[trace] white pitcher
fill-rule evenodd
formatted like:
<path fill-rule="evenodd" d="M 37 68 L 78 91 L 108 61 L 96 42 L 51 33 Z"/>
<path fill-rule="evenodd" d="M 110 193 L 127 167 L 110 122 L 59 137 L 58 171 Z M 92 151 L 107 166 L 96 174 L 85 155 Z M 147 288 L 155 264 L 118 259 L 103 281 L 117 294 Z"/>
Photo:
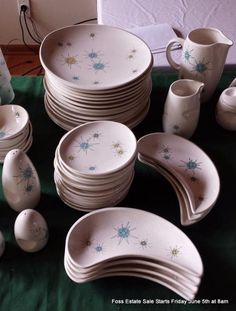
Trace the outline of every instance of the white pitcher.
<path fill-rule="evenodd" d="M 202 90 L 204 86 L 204 83 L 194 80 L 186 79 L 182 79 L 176 81 L 172 83 L 169 89 L 164 108 L 163 119 L 163 129 L 165 132 L 175 134 L 186 138 L 190 138 L 193 134 L 197 127 L 199 118 L 200 110 L 200 95 Z"/>
<path fill-rule="evenodd" d="M 179 78 L 183 78 L 197 80 L 203 82 L 205 85 L 202 95 L 202 101 L 205 102 L 212 96 L 218 83 L 223 71 L 229 47 L 233 45 L 233 42 L 226 37 L 222 32 L 214 28 L 199 28 L 190 32 L 186 39 L 178 38 L 173 39 L 167 44 L 166 56 L 169 63 L 173 68 L 179 71 Z M 180 64 L 177 64 L 173 59 L 171 55 L 171 47 L 178 42 L 182 47 L 182 55 Z"/>

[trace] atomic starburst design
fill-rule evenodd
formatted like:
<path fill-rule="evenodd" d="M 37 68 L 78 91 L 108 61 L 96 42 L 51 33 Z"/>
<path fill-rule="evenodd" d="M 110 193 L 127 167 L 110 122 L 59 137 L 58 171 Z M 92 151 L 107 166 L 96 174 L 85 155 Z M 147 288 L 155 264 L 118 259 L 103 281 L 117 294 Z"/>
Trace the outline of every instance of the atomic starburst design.
<path fill-rule="evenodd" d="M 91 63 L 89 66 L 90 69 L 94 70 L 95 73 L 101 72 L 105 72 L 108 65 L 107 64 L 107 63 L 100 61 L 102 60 L 98 60 L 96 61 Z"/>
<path fill-rule="evenodd" d="M 134 244 L 138 245 L 138 247 L 142 249 L 143 250 L 144 250 L 151 247 L 151 245 L 148 240 L 149 239 L 139 239 L 137 243 Z"/>
<path fill-rule="evenodd" d="M 100 143 L 97 143 L 91 142 L 91 137 L 90 137 L 86 139 L 85 139 L 82 137 L 80 137 L 79 141 L 77 143 L 74 147 L 78 148 L 78 152 L 85 152 L 83 153 L 87 154 L 89 150 L 92 151 L 94 151 L 93 147 L 98 144 Z"/>
<path fill-rule="evenodd" d="M 19 167 L 19 174 L 12 177 L 17 178 L 19 179 L 18 184 L 24 184 L 23 188 L 26 194 L 27 193 L 31 193 L 33 190 L 33 182 L 35 178 L 33 168 L 32 170 L 31 166 L 27 165 L 26 167 Z"/>
<path fill-rule="evenodd" d="M 201 61 L 199 61 L 195 60 L 195 64 L 192 64 L 192 72 L 195 72 L 197 76 L 198 75 L 204 76 L 205 72 L 209 70 L 211 68 L 208 66 L 210 63 L 209 61 L 205 61 L 204 57 Z"/>
<path fill-rule="evenodd" d="M 98 243 L 94 248 L 95 252 L 99 254 L 102 254 L 104 250 L 103 244 Z"/>
<path fill-rule="evenodd" d="M 183 58 L 185 62 L 190 62 L 191 58 L 193 58 L 192 55 L 193 49 L 191 50 L 190 51 L 187 47 L 183 52 Z"/>
<path fill-rule="evenodd" d="M 78 55 L 71 55 L 68 53 L 67 55 L 63 55 L 61 56 L 62 60 L 62 64 L 65 65 L 66 65 L 71 69 L 73 65 L 79 64 L 78 63 Z"/>
<path fill-rule="evenodd" d="M 134 236 L 130 233 L 135 230 L 137 229 L 135 227 L 131 229 L 131 226 L 129 222 L 124 226 L 122 223 L 119 227 L 113 229 L 117 232 L 116 233 L 112 238 L 117 238 L 118 240 L 118 245 L 119 245 L 125 240 L 129 245 L 129 240 L 130 238 L 134 238 L 136 239 L 138 238 Z"/>
<path fill-rule="evenodd" d="M 177 246 L 173 247 L 169 247 L 168 254 L 172 260 L 178 257 L 181 253 L 180 251 L 181 247 Z"/>
<path fill-rule="evenodd" d="M 0 139 L 6 136 L 6 132 L 4 130 L 0 130 Z"/>
<path fill-rule="evenodd" d="M 101 58 L 103 55 L 104 54 L 100 51 L 96 51 L 92 49 L 93 50 L 87 51 L 85 53 L 85 58 L 86 58 L 92 61 L 96 61 L 96 59 L 101 59 Z"/>
<path fill-rule="evenodd" d="M 181 161 L 183 164 L 179 166 L 182 167 L 187 171 L 191 171 L 194 174 L 196 170 L 201 170 L 201 162 L 197 162 L 197 160 L 194 160 L 190 158 L 188 159 L 190 160 L 186 161 L 181 160 Z"/>

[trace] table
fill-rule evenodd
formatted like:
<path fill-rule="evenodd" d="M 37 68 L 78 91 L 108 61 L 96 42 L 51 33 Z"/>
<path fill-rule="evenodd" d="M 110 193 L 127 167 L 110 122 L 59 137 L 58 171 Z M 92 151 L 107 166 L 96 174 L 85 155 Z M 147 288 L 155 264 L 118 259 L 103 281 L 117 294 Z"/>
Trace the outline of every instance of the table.
<path fill-rule="evenodd" d="M 83 213 L 72 209 L 64 204 L 57 195 L 53 179 L 53 161 L 55 149 L 61 137 L 66 132 L 51 121 L 44 110 L 42 77 L 12 77 L 12 83 L 16 96 L 13 103 L 24 106 L 29 113 L 33 126 L 34 143 L 28 153 L 38 172 L 41 181 L 42 191 L 41 201 L 36 209 L 43 215 L 48 224 L 50 236 L 47 246 L 39 252 L 33 254 L 24 252 L 15 244 L 13 228 L 17 213 L 8 206 L 4 199 L 0 184 L 0 228 L 6 239 L 6 251 L 0 259 L 0 311 L 33 311 L 56 310 L 60 311 L 81 310 L 183 310 L 235 310 L 236 304 L 236 218 L 235 197 L 236 155 L 236 133 L 224 130 L 216 123 L 214 114 L 216 102 L 222 90 L 228 86 L 235 76 L 236 71 L 227 71 L 223 75 L 215 94 L 211 101 L 202 105 L 199 124 L 196 132 L 191 140 L 202 148 L 213 160 L 218 170 L 221 181 L 221 190 L 217 203 L 209 215 L 199 223 L 188 227 L 181 227 L 177 197 L 170 185 L 165 179 L 150 168 L 137 161 L 135 178 L 128 195 L 120 205 L 143 209 L 157 214 L 172 222 L 187 234 L 199 250 L 203 260 L 205 272 L 195 302 L 186 306 L 170 300 L 181 298 L 163 286 L 143 279 L 127 277 L 116 277 L 103 279 L 80 285 L 71 281 L 64 271 L 63 262 L 65 237 L 70 227 Z M 133 130 L 137 138 L 151 132 L 163 131 L 161 121 L 163 108 L 169 85 L 178 77 L 172 73 L 161 73 L 153 72 L 153 90 L 151 96 L 151 106 L 149 114 L 143 122 Z M 126 303 L 125 299 L 137 299 L 141 300 L 141 304 Z M 154 304 L 145 304 L 142 299 L 154 299 Z M 115 303 L 115 300 L 124 300 L 123 304 Z"/>

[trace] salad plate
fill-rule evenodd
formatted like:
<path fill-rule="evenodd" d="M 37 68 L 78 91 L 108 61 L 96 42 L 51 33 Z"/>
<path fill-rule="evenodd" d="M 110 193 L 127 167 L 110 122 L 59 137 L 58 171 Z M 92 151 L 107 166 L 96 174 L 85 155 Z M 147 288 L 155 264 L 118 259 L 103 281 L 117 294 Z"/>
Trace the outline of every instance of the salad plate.
<path fill-rule="evenodd" d="M 54 179 L 55 179 L 58 186 L 62 189 L 65 194 L 67 193 L 70 197 L 76 199 L 78 195 L 87 199 L 88 200 L 92 200 L 93 198 L 96 202 L 100 197 L 103 201 L 106 197 L 110 197 L 117 193 L 123 192 L 123 191 L 130 186 L 132 182 L 134 177 L 134 172 L 133 174 L 129 176 L 129 178 L 117 185 L 113 185 L 113 184 L 108 185 L 108 188 L 101 190 L 97 190 L 97 188 L 92 187 L 88 187 L 87 190 L 83 189 L 81 189 L 80 185 L 71 186 L 71 185 L 65 183 L 63 179 L 61 179 L 59 175 L 57 175 L 55 171 L 54 174 Z"/>
<path fill-rule="evenodd" d="M 109 121 L 96 122 L 86 123 L 71 130 L 62 137 L 55 151 L 54 163 L 54 180 L 57 192 L 62 201 L 69 206 L 76 209 L 84 211 L 89 211 L 117 204 L 123 200 L 131 187 L 134 176 L 134 166 L 137 154 L 137 144 L 135 136 L 128 127 L 120 123 Z"/>
<path fill-rule="evenodd" d="M 86 185 L 89 186 L 98 185 L 112 184 L 115 182 L 121 181 L 121 179 L 127 179 L 133 171 L 134 169 L 135 162 L 133 161 L 122 168 L 123 169 L 112 173 L 109 173 L 103 176 L 98 175 L 92 175 L 94 174 L 88 175 L 75 174 L 72 172 L 68 171 L 66 166 L 63 166 L 63 163 L 60 158 L 56 150 L 55 154 L 54 163 L 54 167 L 58 172 L 60 176 L 68 182 L 72 182 L 73 183 Z"/>
<path fill-rule="evenodd" d="M 58 153 L 62 162 L 67 169 L 74 174 L 78 173 L 85 176 L 95 175 L 100 176 L 120 170 L 134 160 L 136 156 L 136 151 L 137 145 L 135 136 L 128 128 L 128 127 L 120 123 L 109 121 L 94 121 L 96 122 L 87 123 L 75 128 L 63 136 L 58 146 Z"/>

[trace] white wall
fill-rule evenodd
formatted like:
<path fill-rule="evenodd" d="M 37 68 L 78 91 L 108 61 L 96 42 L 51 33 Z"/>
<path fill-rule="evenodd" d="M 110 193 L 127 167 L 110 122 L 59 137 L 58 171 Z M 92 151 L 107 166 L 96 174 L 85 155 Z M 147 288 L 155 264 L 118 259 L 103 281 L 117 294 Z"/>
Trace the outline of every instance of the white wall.
<path fill-rule="evenodd" d="M 44 36 L 51 31 L 58 28 L 76 23 L 86 19 L 96 18 L 97 14 L 96 7 L 96 0 L 30 0 L 32 17 L 36 23 L 39 32 Z M 8 44 L 12 40 L 11 44 L 22 44 L 20 27 L 19 22 L 19 17 L 17 4 L 17 0 L 0 0 L 0 44 Z M 35 44 L 27 35 L 26 40 L 28 44 Z"/>

